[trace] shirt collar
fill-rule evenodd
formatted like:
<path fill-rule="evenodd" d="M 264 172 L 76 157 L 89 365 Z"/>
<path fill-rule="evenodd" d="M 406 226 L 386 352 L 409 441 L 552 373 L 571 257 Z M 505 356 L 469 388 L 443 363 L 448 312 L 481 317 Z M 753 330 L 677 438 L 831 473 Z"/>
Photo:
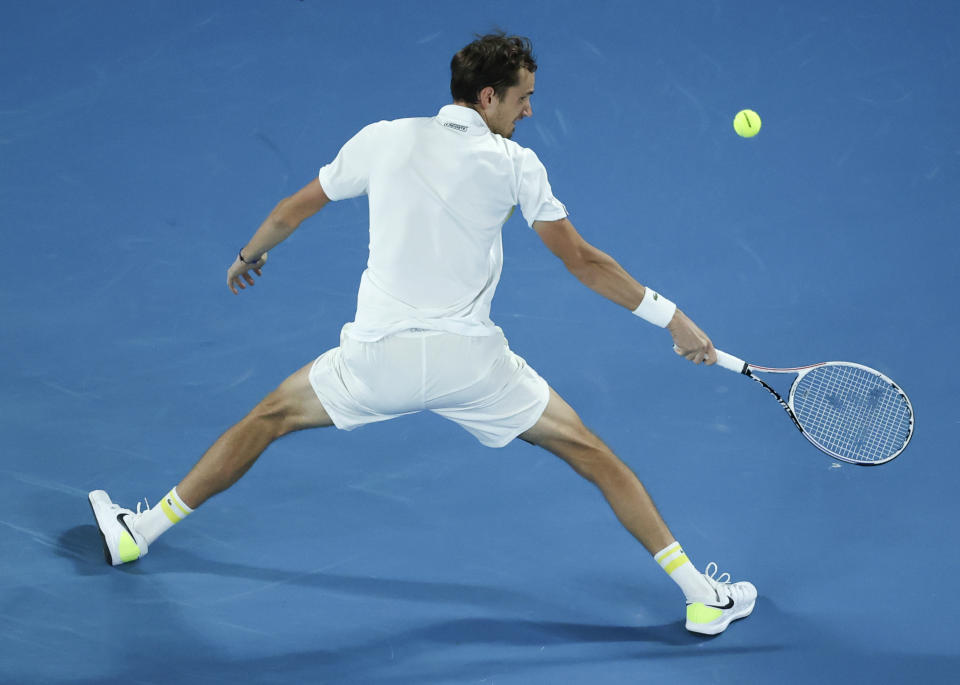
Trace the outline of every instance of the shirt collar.
<path fill-rule="evenodd" d="M 463 134 L 476 136 L 490 133 L 489 129 L 483 119 L 477 111 L 472 108 L 451 104 L 441 108 L 436 118 L 439 124 L 447 128 Z"/>

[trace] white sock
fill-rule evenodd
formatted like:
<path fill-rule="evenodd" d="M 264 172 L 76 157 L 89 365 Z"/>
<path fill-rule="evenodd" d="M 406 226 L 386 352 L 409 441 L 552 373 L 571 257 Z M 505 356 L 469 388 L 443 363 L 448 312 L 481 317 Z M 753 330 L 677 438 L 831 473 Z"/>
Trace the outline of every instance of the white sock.
<path fill-rule="evenodd" d="M 707 602 L 716 600 L 716 594 L 699 571 L 692 564 L 678 542 L 675 541 L 653 556 L 655 559 L 668 574 L 680 587 L 688 602 Z"/>
<path fill-rule="evenodd" d="M 161 534 L 190 514 L 193 510 L 184 503 L 175 487 L 161 499 L 160 504 L 140 514 L 135 523 L 136 531 L 145 537 L 148 545 L 152 544 Z"/>

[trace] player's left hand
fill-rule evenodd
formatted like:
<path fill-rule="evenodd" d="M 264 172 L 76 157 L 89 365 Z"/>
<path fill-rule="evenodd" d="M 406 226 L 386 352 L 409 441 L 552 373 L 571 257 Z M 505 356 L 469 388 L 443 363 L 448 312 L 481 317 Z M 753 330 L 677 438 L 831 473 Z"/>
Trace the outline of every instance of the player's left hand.
<path fill-rule="evenodd" d="M 673 337 L 675 352 L 696 364 L 704 363 L 708 365 L 714 364 L 717 358 L 716 351 L 709 337 L 691 320 L 678 308 L 667 328 Z"/>
<path fill-rule="evenodd" d="M 259 277 L 262 276 L 262 268 L 266 262 L 268 256 L 265 252 L 256 263 L 250 264 L 243 262 L 239 259 L 239 255 L 235 258 L 234 263 L 229 267 L 227 275 L 227 285 L 234 294 L 238 294 L 240 290 L 245 289 L 246 285 L 255 286 L 254 278 L 250 275 L 251 271 Z"/>

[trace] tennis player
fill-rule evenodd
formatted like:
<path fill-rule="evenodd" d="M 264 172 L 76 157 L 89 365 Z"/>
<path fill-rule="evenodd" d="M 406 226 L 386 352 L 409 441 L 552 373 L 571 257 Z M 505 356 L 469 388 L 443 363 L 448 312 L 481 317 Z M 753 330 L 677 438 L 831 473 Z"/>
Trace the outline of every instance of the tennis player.
<path fill-rule="evenodd" d="M 753 610 L 757 592 L 750 582 L 731 583 L 729 573 L 716 577 L 716 563 L 699 573 L 673 536 L 638 478 L 581 420 L 574 411 L 526 361 L 511 351 L 502 331 L 490 319 L 490 306 L 502 269 L 501 229 L 516 205 L 549 250 L 586 286 L 671 334 L 678 353 L 694 363 L 715 363 L 716 353 L 709 338 L 671 301 L 637 282 L 615 260 L 583 239 L 568 218 L 565 206 L 554 197 L 544 166 L 533 151 L 510 140 L 519 121 L 531 116 L 536 64 L 527 38 L 497 34 L 476 39 L 452 57 L 452 104 L 442 107 L 436 116 L 377 122 L 358 131 L 313 181 L 277 205 L 228 268 L 227 285 L 236 295 L 260 277 L 270 251 L 329 202 L 367 195 L 369 202 L 369 260 L 360 282 L 355 320 L 342 328 L 340 344 L 294 373 L 216 441 L 193 468 L 155 507 L 134 512 L 113 503 L 106 492 L 97 489 L 89 495 L 109 563 L 117 565 L 141 558 L 159 536 L 210 498 L 234 484 L 272 442 L 293 431 L 334 425 L 343 431 L 427 409 L 457 423 L 489 447 L 503 447 L 518 437 L 552 452 L 600 489 L 622 524 L 641 542 L 687 597 L 686 629 L 715 635 Z"/>

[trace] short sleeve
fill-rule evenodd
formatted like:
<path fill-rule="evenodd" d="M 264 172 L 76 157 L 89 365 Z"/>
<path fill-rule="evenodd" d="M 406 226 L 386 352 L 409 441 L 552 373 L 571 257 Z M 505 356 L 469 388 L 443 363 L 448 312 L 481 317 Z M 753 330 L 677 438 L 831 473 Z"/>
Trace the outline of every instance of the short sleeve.
<path fill-rule="evenodd" d="M 535 221 L 553 221 L 565 218 L 568 214 L 565 206 L 553 196 L 552 190 L 548 180 L 546 169 L 535 153 L 527 148 L 523 148 L 520 160 L 519 186 L 518 199 L 522 213 L 529 226 L 532 226 Z"/>
<path fill-rule="evenodd" d="M 318 179 L 326 194 L 332 200 L 341 200 L 359 196 L 367 193 L 372 163 L 376 146 L 376 135 L 380 124 L 370 124 L 362 129 L 343 146 L 334 160 L 320 169 Z"/>

